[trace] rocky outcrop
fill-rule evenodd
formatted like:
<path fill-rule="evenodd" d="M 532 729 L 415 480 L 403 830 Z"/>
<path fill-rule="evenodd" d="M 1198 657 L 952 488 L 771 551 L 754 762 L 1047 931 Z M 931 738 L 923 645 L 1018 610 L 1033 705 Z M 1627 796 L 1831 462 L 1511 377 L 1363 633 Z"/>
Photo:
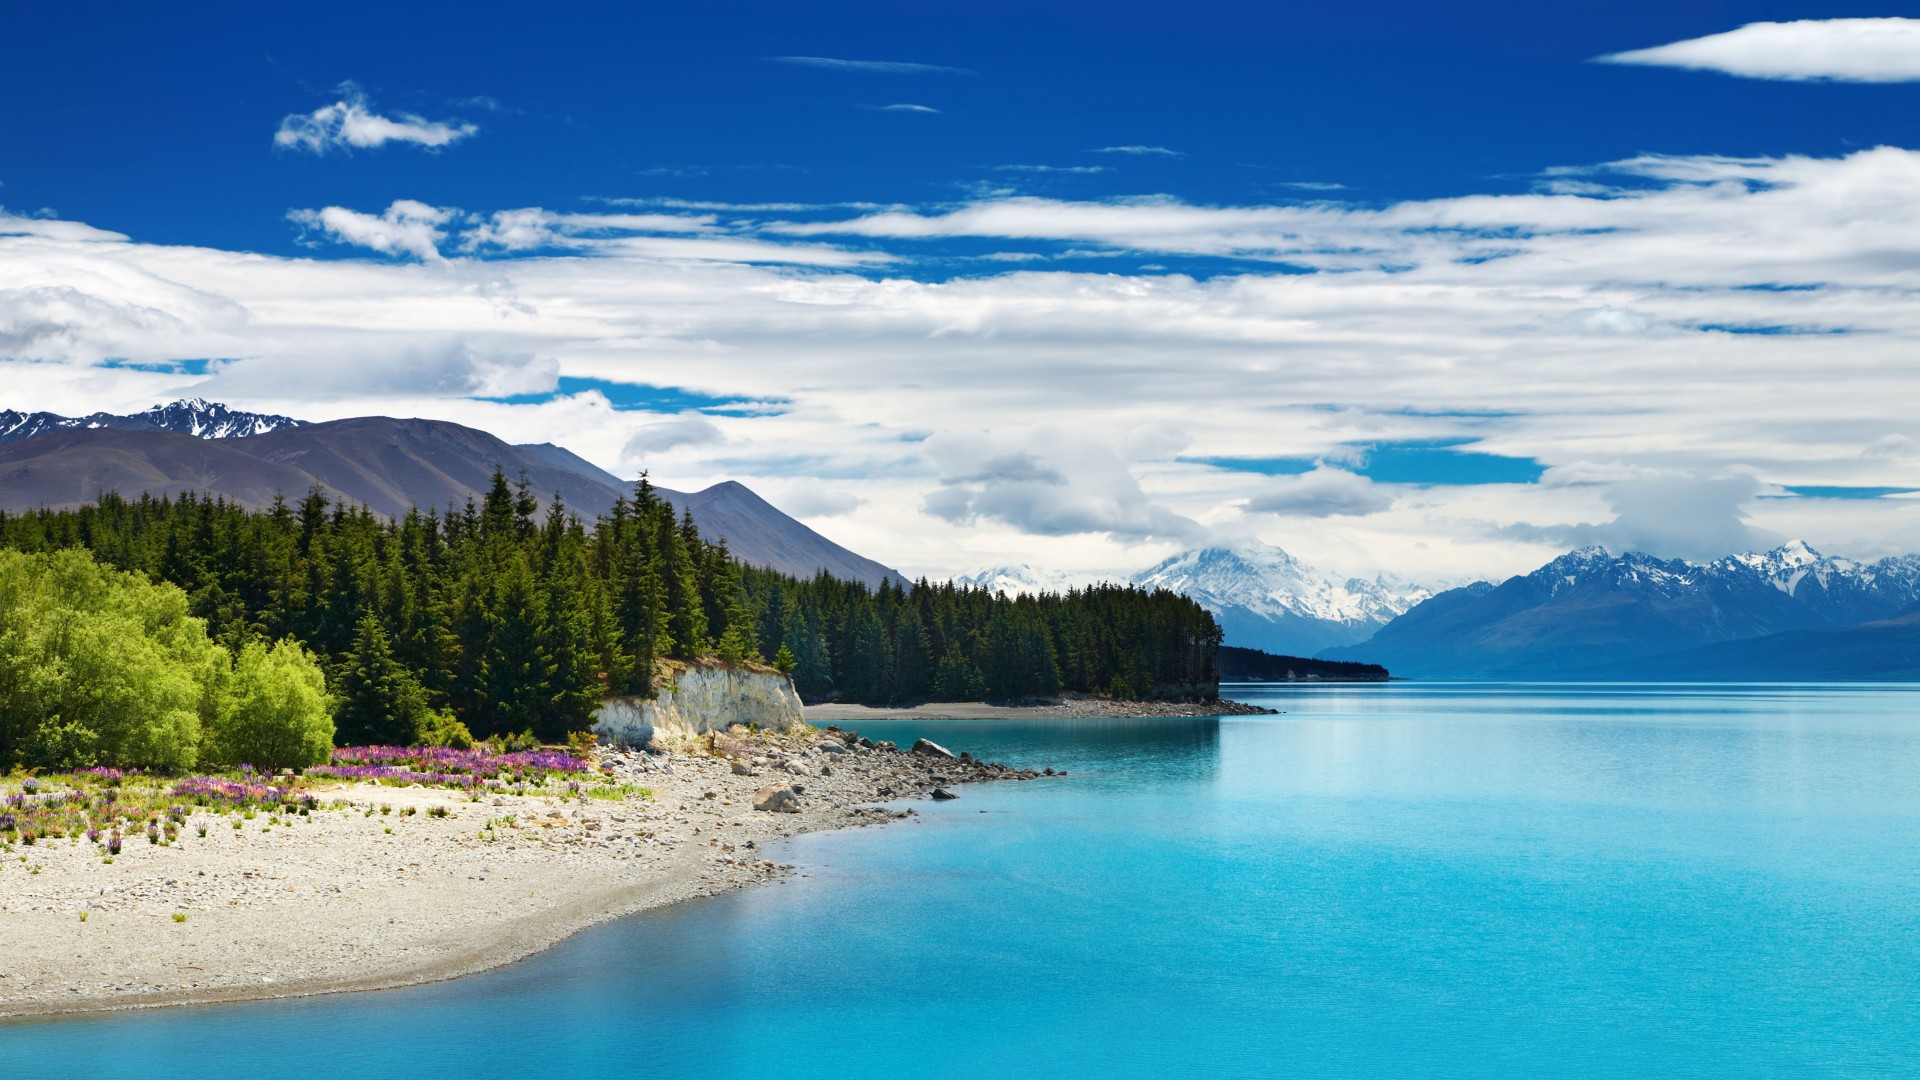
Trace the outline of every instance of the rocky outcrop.
<path fill-rule="evenodd" d="M 783 813 L 800 813 L 800 807 L 797 793 L 791 785 L 767 784 L 756 790 L 753 800 L 753 806 L 756 811 Z"/>
<path fill-rule="evenodd" d="M 716 664 L 688 667 L 663 684 L 653 699 L 626 697 L 605 700 L 596 718 L 595 732 L 606 740 L 625 747 L 691 740 L 707 732 L 724 731 L 736 723 L 768 731 L 787 731 L 803 723 L 802 705 L 789 677 L 775 672 L 727 668 Z"/>

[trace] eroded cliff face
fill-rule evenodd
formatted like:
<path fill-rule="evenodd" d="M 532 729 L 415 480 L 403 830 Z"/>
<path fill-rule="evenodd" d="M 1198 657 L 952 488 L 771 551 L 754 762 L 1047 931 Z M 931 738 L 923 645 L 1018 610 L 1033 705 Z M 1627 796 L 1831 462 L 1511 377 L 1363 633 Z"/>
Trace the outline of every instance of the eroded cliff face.
<path fill-rule="evenodd" d="M 763 730 L 785 731 L 803 723 L 802 705 L 789 677 L 776 673 L 711 666 L 697 666 L 675 673 L 670 680 L 664 680 L 654 699 L 624 697 L 605 700 L 596 718 L 595 732 L 616 744 L 629 746 L 668 745 L 711 731 L 723 731 L 735 723 L 753 725 Z"/>

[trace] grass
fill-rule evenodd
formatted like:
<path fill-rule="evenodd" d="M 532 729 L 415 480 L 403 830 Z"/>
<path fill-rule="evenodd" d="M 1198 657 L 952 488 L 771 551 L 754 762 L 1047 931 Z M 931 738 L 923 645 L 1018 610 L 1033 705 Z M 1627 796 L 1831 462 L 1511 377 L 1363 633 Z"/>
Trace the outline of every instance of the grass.
<path fill-rule="evenodd" d="M 620 801 L 631 795 L 646 799 L 654 798 L 651 789 L 628 783 L 598 785 L 585 789 L 583 793 L 590 799 L 606 801 Z"/>

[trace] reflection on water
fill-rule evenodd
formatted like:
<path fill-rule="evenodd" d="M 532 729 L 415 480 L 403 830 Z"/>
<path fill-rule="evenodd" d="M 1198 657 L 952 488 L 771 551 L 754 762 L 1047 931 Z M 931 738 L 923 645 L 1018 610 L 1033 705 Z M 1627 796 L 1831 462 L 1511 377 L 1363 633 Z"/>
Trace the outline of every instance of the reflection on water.
<path fill-rule="evenodd" d="M 1035 768 L 1051 767 L 1086 773 L 1094 780 L 1201 782 L 1211 777 L 1217 765 L 1222 720 L 1218 716 L 1126 719 L 1092 718 L 1049 720 L 1043 723 L 988 720 L 926 720 L 871 722 L 861 725 L 860 734 L 876 741 L 890 740 L 905 748 L 921 737 L 929 738 L 957 752 L 965 749 L 981 759 Z"/>
<path fill-rule="evenodd" d="M 795 838 L 776 855 L 807 871 L 788 883 L 618 921 L 508 969 L 432 987 L 329 999 L 0 1027 L 0 1061 L 33 1075 L 187 1077 L 301 1067 L 354 1076 L 964 1077 L 1019 1075 L 1124 1077 L 1920 1076 L 1920 691 L 1914 687 L 1390 685 L 1248 687 L 1233 695 L 1284 709 L 1284 716 L 1030 724 L 966 721 L 872 724 L 863 733 L 905 744 L 922 735 L 985 758 L 1070 769 L 1068 779 L 976 786 L 900 825 Z"/>

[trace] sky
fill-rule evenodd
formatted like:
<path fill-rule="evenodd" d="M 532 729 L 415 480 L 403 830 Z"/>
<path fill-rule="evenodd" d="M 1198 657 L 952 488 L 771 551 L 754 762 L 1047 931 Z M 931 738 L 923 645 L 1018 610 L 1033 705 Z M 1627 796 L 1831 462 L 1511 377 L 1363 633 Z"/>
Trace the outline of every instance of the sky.
<path fill-rule="evenodd" d="M 616 472 L 685 490 L 737 479 L 844 545 L 918 576 L 1021 563 L 1084 577 L 1129 574 L 1183 548 L 1264 540 L 1332 573 L 1444 583 L 1523 572 L 1582 543 L 1697 560 L 1800 538 L 1829 553 L 1868 560 L 1920 547 L 1920 18 L 1820 3 L 1349 3 L 711 2 L 683 5 L 18 5 L 0 92 L 0 408 L 121 412 L 188 395 L 315 420 L 379 413 L 455 420 L 522 442 L 555 441 Z"/>

